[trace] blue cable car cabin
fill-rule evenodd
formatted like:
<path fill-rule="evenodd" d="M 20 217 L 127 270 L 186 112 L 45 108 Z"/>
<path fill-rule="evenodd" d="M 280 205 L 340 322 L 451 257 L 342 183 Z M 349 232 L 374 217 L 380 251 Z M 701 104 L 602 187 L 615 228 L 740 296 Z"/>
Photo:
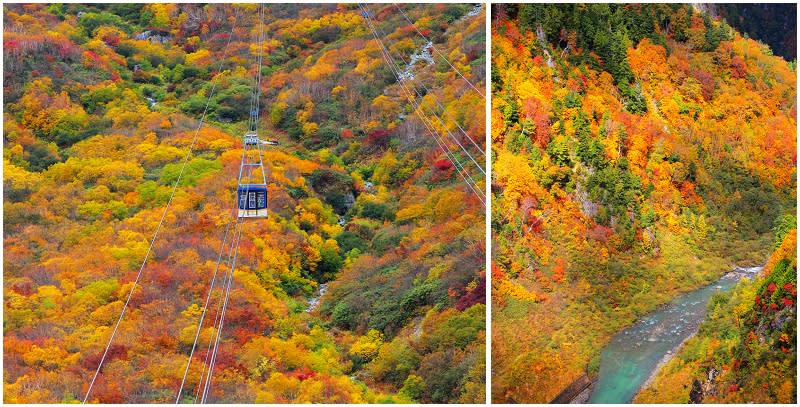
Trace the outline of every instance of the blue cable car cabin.
<path fill-rule="evenodd" d="M 267 206 L 267 186 L 264 184 L 243 184 L 238 186 L 238 217 L 268 217 Z"/>

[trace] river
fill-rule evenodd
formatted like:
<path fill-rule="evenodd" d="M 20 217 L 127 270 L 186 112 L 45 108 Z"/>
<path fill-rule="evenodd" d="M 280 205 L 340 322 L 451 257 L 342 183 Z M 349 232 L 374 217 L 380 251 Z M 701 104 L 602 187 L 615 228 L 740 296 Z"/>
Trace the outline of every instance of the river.
<path fill-rule="evenodd" d="M 687 339 L 696 333 L 706 314 L 706 305 L 711 296 L 716 292 L 730 289 L 742 278 L 753 276 L 760 271 L 763 267 L 738 268 L 708 286 L 680 295 L 665 306 L 640 319 L 637 323 L 617 333 L 602 352 L 598 380 L 594 385 L 588 403 L 630 403 L 643 385 L 662 363 L 667 358 Z"/>

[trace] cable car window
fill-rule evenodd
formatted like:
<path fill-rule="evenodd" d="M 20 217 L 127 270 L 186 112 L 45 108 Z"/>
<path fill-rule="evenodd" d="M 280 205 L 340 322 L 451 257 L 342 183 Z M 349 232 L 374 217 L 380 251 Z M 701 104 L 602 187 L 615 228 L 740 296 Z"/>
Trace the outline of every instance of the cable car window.
<path fill-rule="evenodd" d="M 256 207 L 256 193 L 254 192 L 250 192 L 249 195 L 249 208 L 251 209 L 255 209 Z"/>
<path fill-rule="evenodd" d="M 258 203 L 257 207 L 260 209 L 262 208 L 266 208 L 266 194 L 262 192 L 259 192 L 257 197 Z"/>
<path fill-rule="evenodd" d="M 247 196 L 246 192 L 240 191 L 240 198 L 239 207 L 240 209 L 244 209 L 246 208 L 246 204 Z"/>

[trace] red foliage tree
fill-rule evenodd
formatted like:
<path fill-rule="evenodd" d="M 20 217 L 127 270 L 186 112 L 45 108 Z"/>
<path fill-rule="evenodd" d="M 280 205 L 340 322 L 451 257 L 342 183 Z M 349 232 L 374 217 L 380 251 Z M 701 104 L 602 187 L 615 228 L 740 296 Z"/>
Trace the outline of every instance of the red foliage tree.
<path fill-rule="evenodd" d="M 534 123 L 535 129 L 532 138 L 535 144 L 541 148 L 545 148 L 550 141 L 550 122 L 548 110 L 535 98 L 528 98 L 523 102 L 522 111 L 523 115 Z"/>
<path fill-rule="evenodd" d="M 32 281 L 28 279 L 24 279 L 26 280 L 18 281 L 14 282 L 11 286 L 11 290 L 18 294 L 25 296 L 29 296 L 34 292 L 33 287 Z"/>
<path fill-rule="evenodd" d="M 102 40 L 105 43 L 110 46 L 111 46 L 115 47 L 119 45 L 121 39 L 117 33 L 110 32 L 103 35 Z"/>
<path fill-rule="evenodd" d="M 290 377 L 294 377 L 301 381 L 303 381 L 312 378 L 316 376 L 316 372 L 311 371 L 308 367 L 304 366 L 302 368 L 295 370 L 289 374 Z"/>
<path fill-rule="evenodd" d="M 385 148 L 388 144 L 388 142 L 391 136 L 391 131 L 384 129 L 376 129 L 367 134 L 366 142 L 371 146 Z"/>
<path fill-rule="evenodd" d="M 476 287 L 469 291 L 456 302 L 455 308 L 462 311 L 470 307 L 475 304 L 481 303 L 485 303 L 486 299 L 485 300 L 486 282 L 485 273 L 482 273 L 479 281 Z"/>
<path fill-rule="evenodd" d="M 731 59 L 730 67 L 731 69 L 731 76 L 738 79 L 745 78 L 747 74 L 747 69 L 745 61 L 739 56 L 736 56 Z"/>
<path fill-rule="evenodd" d="M 701 92 L 705 100 L 712 100 L 714 92 L 716 86 L 714 80 L 713 76 L 708 72 L 701 70 L 692 70 L 690 74 L 701 84 Z"/>
<path fill-rule="evenodd" d="M 3 48 L 8 52 L 14 52 L 18 50 L 19 48 L 19 42 L 15 40 L 4 40 L 3 44 Z"/>
<path fill-rule="evenodd" d="M 447 159 L 440 159 L 436 161 L 435 161 L 434 165 L 436 169 L 443 171 L 451 169 L 453 166 L 451 161 Z"/>
<path fill-rule="evenodd" d="M 599 241 L 605 243 L 608 239 L 613 233 L 613 231 L 611 228 L 601 225 L 594 225 L 588 232 L 588 238 Z"/>
<path fill-rule="evenodd" d="M 120 389 L 120 385 L 117 381 L 111 380 L 104 381 L 98 384 L 94 389 L 93 397 L 105 404 L 119 404 L 127 402 L 123 395 L 124 391 Z"/>

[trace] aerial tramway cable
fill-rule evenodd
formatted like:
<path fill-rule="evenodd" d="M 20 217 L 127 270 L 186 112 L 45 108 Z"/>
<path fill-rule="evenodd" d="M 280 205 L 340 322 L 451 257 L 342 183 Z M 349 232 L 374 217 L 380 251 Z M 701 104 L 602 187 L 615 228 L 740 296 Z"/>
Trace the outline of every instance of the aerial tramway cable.
<path fill-rule="evenodd" d="M 235 217 L 232 212 L 232 216 L 226 226 L 224 237 L 222 242 L 214 272 L 210 283 L 210 287 L 198 322 L 198 326 L 182 380 L 176 398 L 176 404 L 180 402 L 181 397 L 186 380 L 197 345 L 208 308 L 216 283 L 219 269 L 226 246 L 228 236 L 231 224 L 234 224 L 234 235 L 231 241 L 235 240 L 236 230 L 241 218 Z M 208 350 L 210 350 L 211 341 L 209 341 L 209 345 L 201 374 L 201 379 L 205 373 L 205 369 L 208 358 Z M 218 311 L 212 326 L 216 326 L 219 315 L 219 311 L 222 298 L 220 295 L 220 300 L 217 307 Z M 236 196 L 234 193 L 234 202 L 233 209 L 236 210 Z M 226 263 L 230 264 L 230 258 L 231 254 L 229 253 Z M 222 277 L 223 281 L 220 283 L 225 285 L 226 277 Z M 230 246 L 233 247 L 233 242 Z"/>
<path fill-rule="evenodd" d="M 104 363 L 111 345 L 121 323 L 134 292 L 143 273 L 143 271 L 165 219 L 168 210 L 170 206 L 185 169 L 190 156 L 192 155 L 194 146 L 207 114 L 211 99 L 215 91 L 217 83 L 214 81 L 211 89 L 197 128 L 189 146 L 189 150 L 184 158 L 177 178 L 174 184 L 169 198 L 165 206 L 158 224 L 149 245 L 144 258 L 128 295 L 103 353 L 89 385 L 85 396 L 82 402 L 84 404 L 87 402 L 100 371 Z M 238 13 L 235 13 L 230 33 L 223 51 L 223 58 L 219 61 L 216 72 L 219 74 L 229 46 L 231 42 L 231 38 L 238 19 Z"/>
<path fill-rule="evenodd" d="M 386 55 L 384 58 L 397 78 L 399 83 L 402 80 L 398 74 L 399 68 L 391 66 L 396 63 L 388 48 L 379 37 L 377 32 L 379 29 L 383 37 L 387 35 L 375 24 L 370 26 L 376 39 L 380 44 L 384 54 Z M 450 119 L 485 157 L 485 151 L 473 140 L 453 117 L 449 114 L 445 108 L 421 80 L 417 79 L 417 81 L 427 94 L 431 94 L 434 101 Z M 441 117 L 435 112 L 431 110 L 430 114 L 435 118 L 448 134 L 459 146 L 476 166 L 480 172 L 486 175 L 482 165 L 478 163 L 465 147 L 458 140 L 447 127 Z M 364 5 L 359 4 L 365 17 L 369 24 L 371 20 L 371 11 Z M 424 97 L 414 85 L 410 86 L 420 98 Z M 394 53 L 405 63 L 405 59 L 400 53 Z"/>
<path fill-rule="evenodd" d="M 197 344 L 207 309 L 207 305 L 203 310 L 201 317 L 198 323 L 198 330 L 195 337 L 193 345 L 193 350 L 190 354 L 182 383 L 177 395 L 176 404 L 179 403 L 185 380 L 193 358 L 193 354 Z M 203 380 L 211 353 L 211 346 L 213 341 L 209 340 L 208 346 L 206 350 L 206 355 L 203 362 L 202 368 L 195 393 L 194 401 L 195 403 L 200 396 Z M 236 238 L 236 231 L 239 224 L 244 219 L 235 215 L 235 213 L 231 213 L 231 219 L 228 224 L 234 223 L 234 236 L 231 241 L 231 249 L 226 260 L 226 264 L 231 264 L 231 260 L 233 249 L 233 242 Z M 214 278 L 211 283 L 211 287 L 206 302 L 208 304 L 213 291 L 213 287 L 223 254 L 225 251 L 225 241 L 223 241 L 215 269 Z M 221 312 L 223 300 L 223 296 L 221 292 L 217 306 L 217 311 L 212 326 L 212 337 L 214 334 L 214 329 L 217 327 Z M 222 277 L 222 283 L 223 287 L 228 279 L 228 275 Z M 237 195 L 234 195 L 234 200 L 233 209 L 238 210 L 236 207 Z M 244 160 L 245 151 L 243 148 L 243 155 L 242 160 Z M 220 290 L 224 293 L 224 287 Z"/>
<path fill-rule="evenodd" d="M 484 99 L 485 99 L 484 93 L 482 92 L 451 63 L 436 47 L 432 45 L 431 47 L 462 79 Z M 408 17 L 399 5 L 392 3 L 398 9 L 405 19 L 414 29 L 421 37 L 432 44 L 434 43 L 420 32 L 418 28 L 414 24 Z"/>
<path fill-rule="evenodd" d="M 230 267 L 221 289 L 225 293 L 220 296 L 220 300 L 218 306 L 217 317 L 215 318 L 216 334 L 212 333 L 212 338 L 209 342 L 210 356 L 207 352 L 206 362 L 208 365 L 205 380 L 203 380 L 202 373 L 198 385 L 198 395 L 200 395 L 200 402 L 204 404 L 208 400 L 208 396 L 218 353 L 225 316 L 228 306 L 235 268 L 238 257 L 238 250 L 241 240 L 242 231 L 244 226 L 245 218 L 236 216 L 236 221 L 237 231 L 235 231 L 234 243 L 232 243 L 228 258 L 228 263 Z M 248 177 L 252 176 L 252 168 L 248 168 L 249 173 Z M 204 372 L 206 367 L 204 363 Z"/>
<path fill-rule="evenodd" d="M 259 9 L 259 29 L 257 43 L 259 48 L 256 57 L 256 68 L 253 92 L 251 93 L 250 116 L 248 123 L 248 129 L 243 139 L 243 148 L 239 174 L 237 178 L 237 194 L 234 203 L 236 210 L 233 219 L 235 219 L 234 233 L 226 263 L 229 270 L 223 278 L 215 316 L 205 358 L 196 389 L 194 401 L 204 403 L 208 402 L 213 373 L 221 341 L 222 330 L 224 326 L 225 317 L 229 303 L 235 269 L 238 258 L 238 250 L 246 217 L 264 217 L 262 216 L 242 216 L 243 211 L 241 193 L 244 186 L 248 195 L 254 185 L 264 188 L 266 200 L 266 174 L 264 169 L 261 148 L 261 144 L 277 144 L 273 142 L 264 142 L 258 138 L 258 129 L 260 102 L 261 66 L 262 66 L 264 33 L 263 28 L 264 7 L 262 3 Z M 178 393 L 176 403 L 180 401 L 186 376 L 191 365 L 193 354 L 192 350 L 184 375 L 184 380 Z M 258 155 L 258 163 L 249 162 L 248 149 L 254 145 Z M 202 327 L 206 310 L 204 310 L 199 322 L 193 346 L 193 350 L 196 346 Z M 253 173 L 256 166 L 261 172 L 261 184 L 253 184 Z M 222 245 L 217 265 L 218 269 L 225 245 Z M 212 279 L 212 287 L 206 300 L 206 307 L 209 302 L 214 283 Z M 250 207 L 246 206 L 244 211 L 247 212 Z M 242 182 L 246 178 L 247 182 Z"/>
<path fill-rule="evenodd" d="M 375 30 L 366 8 L 359 4 L 359 5 L 373 35 L 380 46 L 381 54 L 390 69 L 398 81 L 398 83 L 406 94 L 407 98 L 414 108 L 416 113 L 419 115 L 423 123 L 451 163 L 453 164 L 468 186 L 478 198 L 485 207 L 485 196 L 479 188 L 477 188 L 477 183 L 461 164 L 443 141 L 439 138 L 440 136 L 433 126 L 433 124 L 415 100 L 410 92 L 402 81 L 396 67 L 390 61 L 390 56 L 385 46 Z"/>
<path fill-rule="evenodd" d="M 450 114 L 442 103 L 433 95 L 433 100 L 450 121 L 455 124 L 460 132 L 476 147 L 477 151 L 485 157 L 486 155 L 484 148 L 479 145 L 463 128 L 454 117 Z M 433 94 L 423 81 L 422 81 L 415 75 L 416 82 L 417 81 L 427 94 Z M 394 53 L 403 63 L 407 65 L 409 64 L 400 52 L 395 51 Z M 385 32 L 376 24 L 375 29 L 379 32 L 381 37 L 386 38 L 387 36 Z M 371 15 L 370 9 L 364 5 L 363 7 L 367 13 Z M 467 154 L 471 156 L 461 144 L 456 139 L 456 141 Z M 422 98 L 424 96 L 414 87 L 416 93 Z M 386 46 L 387 50 L 390 48 Z"/>
<path fill-rule="evenodd" d="M 211 357 L 212 351 L 213 340 L 216 335 L 215 329 L 218 329 L 218 324 L 221 317 L 224 298 L 225 287 L 227 286 L 227 282 L 231 274 L 229 270 L 222 278 L 219 298 L 217 302 L 217 309 L 213 323 L 211 327 L 211 334 L 206 351 L 206 355 L 203 362 L 202 368 L 196 388 L 194 399 L 195 404 L 196 403 L 201 394 L 201 390 L 203 389 L 204 377 L 208 372 L 206 367 L 210 366 L 209 361 Z M 233 255 L 234 247 L 234 243 L 237 238 L 237 229 L 244 218 L 239 218 L 235 216 L 231 219 L 235 221 L 234 233 L 226 262 L 227 266 L 231 264 L 231 259 Z"/>
<path fill-rule="evenodd" d="M 406 94 L 406 96 L 423 123 L 446 156 L 456 169 L 479 200 L 484 207 L 486 204 L 486 198 L 481 189 L 477 187 L 477 183 L 450 151 L 446 144 L 439 137 L 438 133 L 432 125 L 433 123 L 427 116 L 416 101 L 401 79 L 396 67 L 390 61 L 391 57 L 384 43 L 378 36 L 366 7 L 359 3 L 359 7 L 376 41 L 378 42 L 382 56 L 403 90 Z"/>
<path fill-rule="evenodd" d="M 209 290 L 204 304 L 196 333 L 187 364 L 176 399 L 176 404 L 179 403 L 183 389 L 199 338 L 204 320 L 217 278 L 219 267 L 227 240 L 231 224 L 233 223 L 233 219 L 226 224 L 226 226 L 224 235 L 215 269 L 211 281 Z"/>
<path fill-rule="evenodd" d="M 202 392 L 198 392 L 200 395 L 200 402 L 204 404 L 207 400 L 220 343 L 222 330 L 225 316 L 229 302 L 230 293 L 232 286 L 234 273 L 238 255 L 238 250 L 241 239 L 245 218 L 236 216 L 236 221 L 237 231 L 235 231 L 234 243 L 232 243 L 228 258 L 229 270 L 221 288 L 222 292 L 218 305 L 217 318 L 215 318 L 216 333 L 212 332 L 212 337 L 209 342 L 209 346 L 211 353 L 206 355 L 207 370 L 207 374 L 204 381 L 201 373 L 200 381 L 198 384 L 198 389 L 202 388 Z M 247 170 L 252 173 L 252 169 Z"/>
<path fill-rule="evenodd" d="M 235 250 L 233 250 L 233 260 L 231 264 L 225 288 L 224 302 L 222 308 L 221 315 L 219 319 L 219 323 L 213 348 L 213 352 L 211 356 L 203 392 L 201 399 L 201 403 L 204 404 L 207 400 L 213 374 L 213 370 L 216 362 L 216 358 L 221 337 L 222 329 L 224 325 L 225 316 L 228 304 L 233 281 L 234 272 L 238 255 L 238 250 L 244 224 L 244 220 L 241 220 L 238 224 L 239 228 L 236 240 Z"/>
<path fill-rule="evenodd" d="M 449 113 L 437 98 L 417 76 L 415 79 L 425 91 L 429 94 L 445 115 L 447 115 L 450 119 L 464 135 L 468 139 L 472 142 L 472 143 L 485 158 L 485 151 L 473 140 L 453 117 Z M 440 125 L 455 142 L 467 156 L 476 166 L 478 170 L 485 176 L 484 165 L 478 163 L 469 151 L 447 127 L 441 117 L 432 110 L 429 112 L 438 121 Z M 411 85 L 411 87 L 421 100 L 424 96 L 415 86 Z M 374 28 L 376 34 L 379 30 L 382 37 L 386 37 L 386 34 L 375 23 Z M 407 64 L 404 57 L 400 53 L 394 52 L 404 64 Z M 371 11 L 365 6 L 363 6 L 365 12 L 371 16 Z M 389 46 L 383 45 L 387 53 L 389 52 Z M 397 62 L 389 54 L 389 58 L 393 63 Z"/>

